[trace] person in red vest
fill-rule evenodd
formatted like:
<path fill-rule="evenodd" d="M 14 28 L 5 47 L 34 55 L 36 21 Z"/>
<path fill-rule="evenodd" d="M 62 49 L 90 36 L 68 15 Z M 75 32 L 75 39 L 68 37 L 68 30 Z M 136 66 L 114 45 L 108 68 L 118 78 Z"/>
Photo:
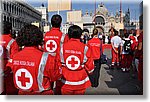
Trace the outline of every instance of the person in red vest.
<path fill-rule="evenodd" d="M 118 35 L 118 31 L 115 31 L 115 36 L 111 38 L 112 52 L 112 61 L 111 68 L 114 68 L 115 64 L 117 64 L 117 68 L 119 68 L 120 64 L 120 54 L 122 53 L 122 49 L 123 43 L 122 45 L 122 40 Z"/>
<path fill-rule="evenodd" d="M 91 75 L 94 69 L 94 65 L 91 53 L 91 50 L 84 44 L 80 42 L 80 38 L 82 34 L 82 30 L 79 26 L 75 25 L 74 25 L 70 27 L 69 28 L 68 33 L 70 40 L 66 43 L 62 45 L 60 53 L 60 59 L 62 71 L 62 78 L 61 80 L 64 85 L 63 85 L 61 89 L 61 93 L 64 95 L 82 95 L 85 93 L 86 89 L 87 88 L 91 86 L 91 83 L 88 76 L 90 73 Z"/>
<path fill-rule="evenodd" d="M 1 38 L 0 43 L 1 48 L 0 53 L 1 60 L 4 76 L 3 75 L 4 81 L 4 90 L 2 94 L 8 94 L 6 95 L 17 94 L 18 92 L 18 90 L 14 87 L 13 80 L 13 74 L 11 70 L 11 68 L 6 66 L 8 63 L 9 62 L 11 63 L 12 62 L 12 58 L 14 55 L 15 54 L 19 51 L 19 47 L 16 42 L 15 39 L 14 40 L 11 36 L 12 29 L 12 25 L 11 23 L 6 21 L 6 22 L 3 23 L 3 31 L 1 36 L 0 37 Z"/>
<path fill-rule="evenodd" d="M 138 78 L 140 85 L 141 91 L 144 91 L 143 90 L 143 31 L 141 31 L 140 35 L 138 37 L 138 45 L 136 53 L 136 57 L 137 57 L 139 61 L 138 68 Z M 142 93 L 143 93 L 144 92 L 142 92 Z"/>
<path fill-rule="evenodd" d="M 99 83 L 100 72 L 101 64 L 101 60 L 100 59 L 102 52 L 103 54 L 102 49 L 102 39 L 101 41 L 98 37 L 98 30 L 96 29 L 93 30 L 92 39 L 88 41 L 88 46 L 91 50 L 94 61 L 94 64 L 95 66 L 93 74 L 89 76 L 92 86 L 93 87 L 98 87 Z"/>
<path fill-rule="evenodd" d="M 64 34 L 62 33 L 60 29 L 62 20 L 62 17 L 60 15 L 56 14 L 57 15 L 53 15 L 51 19 L 52 29 L 45 34 L 44 39 L 44 50 L 45 52 L 56 53 L 58 54 L 60 50 L 59 50 L 62 43 L 64 43 L 68 37 Z"/>
<path fill-rule="evenodd" d="M 57 15 L 53 15 L 51 19 L 52 29 L 45 34 L 44 39 L 44 51 L 47 52 L 52 53 L 56 53 L 57 56 L 59 56 L 60 49 L 61 45 L 69 40 L 68 34 L 63 34 L 60 29 L 62 21 L 62 17 L 60 15 L 56 14 Z M 61 94 L 61 89 L 60 91 L 61 87 L 60 89 L 61 86 L 60 81 L 57 81 L 56 86 L 56 90 L 55 88 L 56 93 L 54 94 Z M 54 86 L 53 84 L 54 84 L 53 82 L 52 85 L 50 86 Z"/>
<path fill-rule="evenodd" d="M 40 51 L 38 48 L 38 46 L 42 44 L 43 40 L 43 35 L 39 28 L 33 25 L 27 25 L 23 28 L 22 28 L 18 35 L 17 39 L 16 39 L 20 46 L 24 46 L 24 47 L 20 52 L 16 53 L 13 57 L 12 63 L 10 66 L 14 74 L 13 78 L 14 80 L 15 87 L 19 89 L 19 93 L 17 94 L 24 95 L 34 95 L 49 94 L 53 94 L 53 92 L 51 86 L 51 82 L 54 81 L 58 80 L 61 76 L 59 68 L 57 62 L 58 62 L 55 56 L 56 56 L 55 54 L 51 54 L 44 52 Z"/>
<path fill-rule="evenodd" d="M 130 77 L 135 78 L 136 71 L 136 67 L 135 60 L 136 62 L 135 53 L 138 45 L 138 41 L 135 30 L 133 29 L 131 29 L 130 32 L 129 38 L 133 43 L 131 45 L 131 50 L 132 54 L 131 52 L 129 61 L 133 63 L 132 64 L 130 68 L 132 73 L 132 76 Z"/>

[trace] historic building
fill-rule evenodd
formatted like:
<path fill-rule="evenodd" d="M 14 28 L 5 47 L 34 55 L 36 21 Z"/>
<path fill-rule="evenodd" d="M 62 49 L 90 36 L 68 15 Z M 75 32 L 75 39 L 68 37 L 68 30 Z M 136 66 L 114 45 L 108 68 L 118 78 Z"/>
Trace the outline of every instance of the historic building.
<path fill-rule="evenodd" d="M 99 31 L 100 32 L 106 35 L 109 35 L 109 30 L 112 26 L 113 27 L 118 30 L 122 29 L 124 28 L 123 21 L 123 13 L 121 16 L 121 22 L 120 19 L 120 13 L 118 12 L 116 12 L 116 15 L 110 15 L 109 11 L 107 9 L 104 4 L 100 3 L 102 4 L 99 4 L 97 8 L 95 13 L 90 12 L 90 14 L 87 10 L 85 14 L 82 14 L 81 19 L 82 17 L 82 21 L 83 29 L 87 29 L 89 30 L 89 34 L 91 35 L 94 28 L 95 26 Z M 71 21 L 69 22 L 67 22 L 65 26 L 64 24 L 65 30 L 66 28 L 67 30 L 66 25 L 68 26 L 68 23 L 69 25 Z M 66 30 L 65 31 L 63 27 L 62 27 L 65 32 Z M 74 24 L 76 23 L 75 21 Z"/>
<path fill-rule="evenodd" d="M 96 10 L 95 14 L 90 13 L 86 12 L 85 16 L 84 14 L 82 18 L 83 18 L 83 27 L 86 29 L 87 28 L 91 34 L 94 27 L 96 27 L 99 31 L 100 32 L 106 35 L 109 35 L 109 30 L 112 26 L 113 27 L 118 30 L 123 29 L 124 27 L 122 19 L 123 21 L 123 13 L 121 16 L 121 22 L 120 20 L 120 16 L 119 12 L 115 12 L 117 13 L 115 15 L 111 15 L 109 11 L 107 9 L 104 4 L 100 3 L 102 4 L 99 4 L 97 9 Z"/>
<path fill-rule="evenodd" d="M 45 33 L 50 30 L 50 24 L 48 20 L 49 16 L 48 15 L 48 11 L 47 7 L 43 6 L 45 5 L 43 4 L 39 7 L 35 7 L 35 9 L 39 11 L 40 13 L 41 11 L 42 17 L 42 25 L 43 29 L 42 29 L 44 33 Z"/>
<path fill-rule="evenodd" d="M 38 11 L 28 4 L 22 0 L 2 0 L 1 3 L 0 9 L 3 10 L 1 12 L 2 21 L 7 21 L 12 22 L 12 26 L 14 31 L 17 31 L 21 29 L 21 27 L 22 27 L 27 24 L 31 24 L 33 22 L 41 22 L 41 18 L 42 16 L 41 12 Z"/>
<path fill-rule="evenodd" d="M 125 28 L 126 29 L 130 30 L 131 29 L 138 29 L 139 24 L 137 20 L 131 21 L 130 15 L 130 11 L 129 9 L 124 13 L 120 8 L 120 11 L 116 11 L 115 15 L 108 11 L 108 10 L 103 3 L 100 3 L 95 11 L 95 13 L 86 11 L 86 13 L 81 15 L 82 20 L 81 21 L 82 25 L 83 23 L 83 29 L 87 29 L 89 30 L 89 34 L 92 34 L 93 29 L 96 27 L 99 31 L 100 32 L 105 35 L 109 35 L 110 34 L 109 31 L 111 27 L 113 27 L 117 30 L 119 31 Z M 72 22 L 75 24 L 76 24 L 76 22 L 70 21 L 63 25 L 62 30 L 63 28 L 63 31 L 67 32 L 67 30 L 70 24 L 72 24 Z M 77 13 L 76 15 L 78 15 Z M 81 27 L 81 24 L 80 25 Z"/>

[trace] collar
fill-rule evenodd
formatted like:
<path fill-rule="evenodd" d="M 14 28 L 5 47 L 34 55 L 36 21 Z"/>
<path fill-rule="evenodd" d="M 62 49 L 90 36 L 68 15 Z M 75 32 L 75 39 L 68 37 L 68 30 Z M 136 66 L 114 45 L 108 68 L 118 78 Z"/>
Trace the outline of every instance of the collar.
<path fill-rule="evenodd" d="M 51 30 L 59 30 L 60 32 L 60 28 L 58 28 L 52 27 Z"/>
<path fill-rule="evenodd" d="M 28 50 L 32 49 L 30 50 L 34 49 L 37 49 L 39 47 L 33 46 L 29 47 L 24 47 L 24 49 L 30 49 Z"/>
<path fill-rule="evenodd" d="M 92 38 L 98 38 L 98 36 L 96 35 Z"/>
<path fill-rule="evenodd" d="M 70 40 L 73 41 L 79 41 L 80 43 L 80 39 L 71 38 Z"/>

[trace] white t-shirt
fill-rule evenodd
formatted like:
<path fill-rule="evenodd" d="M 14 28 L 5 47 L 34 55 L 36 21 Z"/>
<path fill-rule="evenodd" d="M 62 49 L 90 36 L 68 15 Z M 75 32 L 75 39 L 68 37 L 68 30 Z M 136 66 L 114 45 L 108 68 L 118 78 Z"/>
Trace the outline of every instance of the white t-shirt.
<path fill-rule="evenodd" d="M 114 36 L 113 38 L 112 36 L 111 43 L 113 43 L 113 46 L 116 48 L 120 47 L 118 46 L 123 46 L 122 41 L 122 39 L 118 36 Z"/>

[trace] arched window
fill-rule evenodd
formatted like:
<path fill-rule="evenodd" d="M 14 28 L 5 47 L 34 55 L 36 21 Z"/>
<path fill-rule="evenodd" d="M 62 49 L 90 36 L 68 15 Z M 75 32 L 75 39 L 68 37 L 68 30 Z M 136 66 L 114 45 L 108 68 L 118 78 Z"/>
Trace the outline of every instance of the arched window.
<path fill-rule="evenodd" d="M 96 24 L 105 25 L 105 21 L 103 17 L 102 16 L 98 16 L 95 18 L 95 22 Z"/>

